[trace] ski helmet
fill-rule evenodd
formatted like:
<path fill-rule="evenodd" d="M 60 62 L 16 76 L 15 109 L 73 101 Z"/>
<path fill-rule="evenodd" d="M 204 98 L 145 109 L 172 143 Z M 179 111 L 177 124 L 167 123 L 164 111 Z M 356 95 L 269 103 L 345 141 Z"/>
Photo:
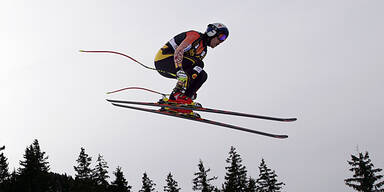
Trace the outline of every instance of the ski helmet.
<path fill-rule="evenodd" d="M 220 23 L 211 23 L 213 24 L 209 24 L 206 31 L 207 36 L 211 39 L 217 36 L 219 36 L 220 40 L 223 41 L 227 38 L 228 38 L 229 34 L 229 30 L 228 29 L 224 24 Z"/>

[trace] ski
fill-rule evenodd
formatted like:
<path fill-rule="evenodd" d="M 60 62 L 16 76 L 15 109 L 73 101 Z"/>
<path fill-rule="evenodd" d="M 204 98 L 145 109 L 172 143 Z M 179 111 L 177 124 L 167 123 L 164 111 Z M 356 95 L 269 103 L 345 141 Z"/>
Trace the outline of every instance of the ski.
<path fill-rule="evenodd" d="M 257 115 L 244 113 L 230 111 L 215 109 L 207 108 L 181 104 L 160 103 L 146 102 L 129 101 L 117 100 L 110 100 L 108 99 L 106 100 L 112 103 L 121 103 L 139 105 L 153 106 L 160 107 L 168 107 L 178 109 L 184 109 L 198 111 L 216 113 L 230 115 L 246 117 L 262 119 L 267 120 L 279 121 L 286 122 L 292 122 L 297 120 L 297 118 L 282 118 L 266 116 Z"/>
<path fill-rule="evenodd" d="M 280 135 L 263 132 L 245 128 L 233 125 L 223 123 L 202 118 L 194 117 L 178 113 L 172 112 L 165 110 L 160 110 L 144 108 L 127 105 L 118 104 L 112 102 L 113 105 L 118 107 L 127 108 L 154 113 L 171 116 L 200 122 L 219 126 L 228 128 L 247 132 L 265 136 L 281 139 L 288 138 L 288 136 L 286 135 Z"/>

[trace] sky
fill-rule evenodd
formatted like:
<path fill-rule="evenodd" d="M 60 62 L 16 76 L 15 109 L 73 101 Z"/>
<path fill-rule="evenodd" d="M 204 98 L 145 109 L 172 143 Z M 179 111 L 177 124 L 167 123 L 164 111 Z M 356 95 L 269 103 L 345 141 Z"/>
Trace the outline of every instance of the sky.
<path fill-rule="evenodd" d="M 344 179 L 352 176 L 347 163 L 351 154 L 368 151 L 375 166 L 384 169 L 383 136 L 384 93 L 383 89 L 384 37 L 383 13 L 384 0 L 302 0 L 184 1 L 76 0 L 34 0 L 3 0 L 0 9 L 0 131 L 0 145 L 6 145 L 5 153 L 11 169 L 18 168 L 26 147 L 38 138 L 41 148 L 49 157 L 51 171 L 75 176 L 74 167 L 82 146 L 95 162 L 100 153 L 108 163 L 110 177 L 117 166 L 121 166 L 128 181 L 136 192 L 141 186 L 141 178 L 144 172 L 157 184 L 157 190 L 162 190 L 167 173 L 172 172 L 183 191 L 191 191 L 193 175 L 201 158 L 206 167 L 211 169 L 210 175 L 220 177 L 213 184 L 220 187 L 224 180 L 226 160 L 231 146 L 235 147 L 241 156 L 250 176 L 257 178 L 259 165 L 263 157 L 268 167 L 276 171 L 279 181 L 285 182 L 284 191 L 298 192 L 343 191 L 350 190 L 344 183 Z M 208 79 L 198 93 L 197 101 L 207 107 L 282 117 L 298 117 L 298 122 L 284 123 L 214 114 L 200 113 L 203 117 L 262 131 L 289 135 L 288 139 L 280 140 L 181 119 L 115 107 L 106 102 L 106 98 L 142 101 L 157 101 L 160 96 L 136 89 L 106 96 L 106 92 L 130 86 L 139 86 L 166 93 L 170 92 L 176 83 L 119 55 L 79 53 L 79 50 L 109 50 L 123 52 L 150 66 L 157 51 L 176 34 L 189 30 L 205 31 L 207 24 L 221 22 L 228 26 L 230 34 L 226 41 L 214 49 L 209 48 L 208 53 L 204 60 Z"/>

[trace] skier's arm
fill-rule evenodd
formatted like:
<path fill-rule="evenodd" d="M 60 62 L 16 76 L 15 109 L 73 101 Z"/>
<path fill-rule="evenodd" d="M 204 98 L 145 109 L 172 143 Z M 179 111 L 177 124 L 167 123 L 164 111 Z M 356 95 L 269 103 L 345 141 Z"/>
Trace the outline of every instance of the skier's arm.
<path fill-rule="evenodd" d="M 186 37 L 176 49 L 175 51 L 174 58 L 175 67 L 178 68 L 182 68 L 182 62 L 183 58 L 184 50 L 190 46 L 191 46 L 192 43 L 200 37 L 200 36 L 197 32 L 193 31 L 191 31 L 186 33 Z"/>

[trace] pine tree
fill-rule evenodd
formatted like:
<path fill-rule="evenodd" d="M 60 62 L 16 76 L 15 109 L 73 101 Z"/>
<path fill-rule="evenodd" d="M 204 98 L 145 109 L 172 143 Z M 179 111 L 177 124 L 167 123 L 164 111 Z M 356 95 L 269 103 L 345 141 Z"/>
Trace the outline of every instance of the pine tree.
<path fill-rule="evenodd" d="M 138 191 L 141 192 L 150 192 L 155 190 L 154 186 L 156 185 L 147 175 L 147 173 L 144 173 L 142 179 L 142 188 Z"/>
<path fill-rule="evenodd" d="M 75 176 L 76 179 L 81 179 L 79 180 L 85 179 L 89 180 L 92 179 L 92 170 L 90 167 L 90 166 L 92 159 L 89 155 L 85 153 L 85 149 L 81 147 L 81 151 L 77 160 L 76 161 L 78 164 L 78 166 L 74 166 L 74 168 L 77 173 Z"/>
<path fill-rule="evenodd" d="M 121 167 L 117 167 L 116 171 L 114 172 L 115 178 L 116 176 L 115 181 L 114 180 L 111 184 L 112 192 L 131 192 L 131 188 L 133 188 L 127 184 L 129 183 L 127 182 L 121 169 Z"/>
<path fill-rule="evenodd" d="M 281 188 L 282 190 L 282 185 L 286 185 L 285 184 L 281 182 L 277 182 L 276 176 L 277 178 L 277 176 L 275 172 L 268 168 L 264 160 L 263 158 L 259 167 L 260 172 L 259 177 L 256 181 L 256 186 L 257 184 L 256 191 L 259 192 L 280 192 Z"/>
<path fill-rule="evenodd" d="M 26 148 L 24 156 L 23 156 L 25 160 L 20 162 L 21 167 L 18 171 L 19 175 L 17 175 L 16 180 L 17 182 L 15 191 L 34 191 L 38 192 L 43 191 L 47 191 L 49 187 L 48 175 L 49 167 L 49 163 L 47 162 L 48 158 L 45 154 L 46 153 L 41 151 L 38 140 L 35 139 L 32 145 Z"/>
<path fill-rule="evenodd" d="M 178 188 L 178 185 L 177 180 L 176 182 L 173 178 L 173 175 L 170 173 L 169 173 L 166 179 L 167 184 L 168 185 L 164 186 L 164 191 L 169 192 L 179 192 L 181 188 Z"/>
<path fill-rule="evenodd" d="M 7 158 L 5 157 L 3 153 L 0 153 L 0 184 L 4 183 L 10 176 L 10 174 L 8 168 Z M 5 149 L 4 145 L 3 147 L 0 148 L 0 151 Z"/>
<path fill-rule="evenodd" d="M 348 169 L 354 173 L 354 174 L 352 178 L 345 179 L 345 182 L 347 186 L 351 187 L 357 191 L 362 192 L 383 192 L 384 190 L 382 187 L 384 185 L 384 181 L 378 182 L 381 178 L 382 180 L 383 175 L 379 175 L 377 174 L 383 170 L 379 168 L 375 169 L 374 170 L 374 166 L 371 162 L 368 152 L 365 152 L 365 154 L 361 153 L 358 154 L 358 157 L 351 154 L 352 160 L 347 163 L 352 166 L 352 168 Z"/>
<path fill-rule="evenodd" d="M 208 178 L 208 172 L 210 172 L 210 170 L 209 168 L 206 170 L 203 164 L 202 160 L 200 160 L 198 166 L 199 170 L 200 171 L 193 174 L 196 176 L 193 180 L 193 190 L 195 191 L 199 191 L 199 190 L 203 192 L 211 192 L 215 190 L 215 187 L 210 184 L 210 182 L 217 179 L 217 177 Z"/>
<path fill-rule="evenodd" d="M 108 186 L 108 182 L 107 179 L 109 178 L 107 169 L 109 168 L 106 161 L 104 160 L 102 155 L 99 154 L 96 163 L 97 163 L 95 168 L 93 171 L 93 180 L 95 181 L 96 185 L 103 186 L 101 187 L 106 187 Z"/>
<path fill-rule="evenodd" d="M 248 184 L 247 181 L 247 174 L 246 167 L 241 164 L 242 160 L 240 156 L 236 151 L 236 149 L 232 146 L 229 153 L 229 157 L 227 158 L 226 162 L 230 164 L 229 166 L 224 168 L 228 171 L 227 172 L 225 178 L 225 182 L 223 185 L 223 191 L 226 192 L 242 192 L 246 189 Z"/>
<path fill-rule="evenodd" d="M 27 148 L 26 148 L 24 156 L 25 160 L 24 161 L 20 161 L 20 165 L 24 167 L 19 169 L 19 171 L 20 175 L 27 174 L 33 174 L 43 172 L 48 172 L 49 170 L 49 166 L 47 161 L 48 157 L 45 156 L 45 152 L 42 152 L 40 148 L 39 143 L 37 139 L 35 139 L 32 145 L 31 145 Z"/>

